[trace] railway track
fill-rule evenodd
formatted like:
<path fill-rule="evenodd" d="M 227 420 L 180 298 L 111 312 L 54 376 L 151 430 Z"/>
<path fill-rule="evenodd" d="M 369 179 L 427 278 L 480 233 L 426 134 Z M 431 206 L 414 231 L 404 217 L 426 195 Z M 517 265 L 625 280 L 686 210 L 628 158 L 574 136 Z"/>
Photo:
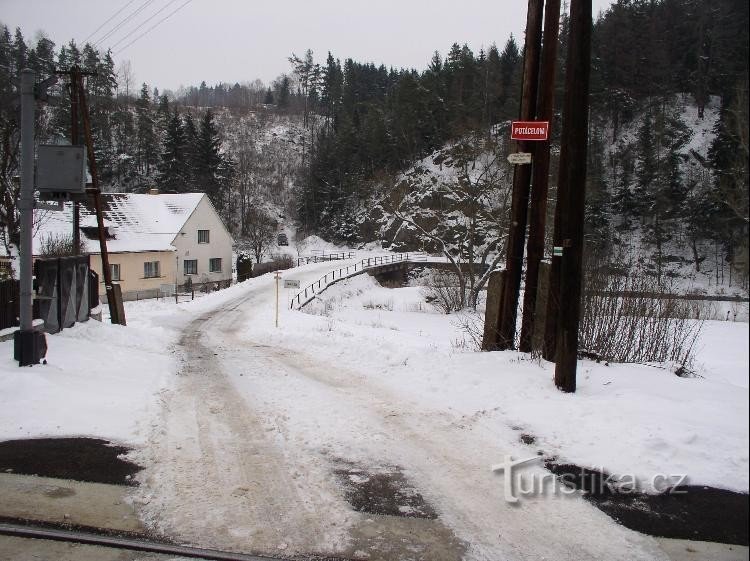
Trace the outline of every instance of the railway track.
<path fill-rule="evenodd" d="M 0 523 L 0 536 L 71 543 L 144 553 L 179 556 L 183 558 L 188 558 L 212 561 L 278 561 L 283 558 L 253 555 L 234 552 L 180 545 L 149 539 L 147 537 L 117 536 L 108 535 L 91 531 L 33 526 L 20 524 Z M 294 560 L 325 561 L 334 559 L 315 556 L 294 556 Z M 336 561 L 356 561 L 337 558 Z"/>

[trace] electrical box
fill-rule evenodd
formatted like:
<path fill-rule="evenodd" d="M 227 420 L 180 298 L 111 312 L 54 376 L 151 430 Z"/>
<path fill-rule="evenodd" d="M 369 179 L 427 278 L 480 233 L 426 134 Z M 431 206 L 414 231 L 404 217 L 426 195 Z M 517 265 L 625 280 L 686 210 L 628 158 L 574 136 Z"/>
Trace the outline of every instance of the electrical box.
<path fill-rule="evenodd" d="M 87 201 L 86 189 L 87 167 L 85 146 L 59 145 L 40 145 L 38 149 L 37 172 L 37 188 L 40 200 L 65 201 Z"/>

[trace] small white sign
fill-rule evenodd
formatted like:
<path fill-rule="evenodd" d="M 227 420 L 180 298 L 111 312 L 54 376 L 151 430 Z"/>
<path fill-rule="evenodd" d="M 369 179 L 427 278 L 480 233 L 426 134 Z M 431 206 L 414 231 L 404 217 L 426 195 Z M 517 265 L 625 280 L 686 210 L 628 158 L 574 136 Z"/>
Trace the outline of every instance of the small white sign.
<path fill-rule="evenodd" d="M 284 282 L 284 288 L 287 289 L 299 289 L 300 287 L 300 281 L 298 280 L 285 279 Z"/>
<path fill-rule="evenodd" d="M 527 152 L 518 152 L 509 154 L 507 158 L 508 162 L 514 165 L 518 165 L 529 164 L 532 162 L 532 154 Z"/>
<path fill-rule="evenodd" d="M 559 246 L 554 246 L 553 249 L 553 256 L 563 256 L 563 247 Z"/>

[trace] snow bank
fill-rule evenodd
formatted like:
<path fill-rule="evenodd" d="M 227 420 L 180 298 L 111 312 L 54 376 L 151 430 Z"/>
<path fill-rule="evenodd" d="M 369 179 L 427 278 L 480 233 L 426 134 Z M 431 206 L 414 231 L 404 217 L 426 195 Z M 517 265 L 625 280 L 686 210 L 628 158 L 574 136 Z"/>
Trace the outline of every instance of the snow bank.
<path fill-rule="evenodd" d="M 103 438 L 132 445 L 143 443 L 149 437 L 151 419 L 159 410 L 159 394 L 168 384 L 177 367 L 173 347 L 174 331 L 158 327 L 124 327 L 92 320 L 48 337 L 48 364 L 21 368 L 13 358 L 13 341 L 0 343 L 0 440 L 35 437 L 84 436 Z"/>

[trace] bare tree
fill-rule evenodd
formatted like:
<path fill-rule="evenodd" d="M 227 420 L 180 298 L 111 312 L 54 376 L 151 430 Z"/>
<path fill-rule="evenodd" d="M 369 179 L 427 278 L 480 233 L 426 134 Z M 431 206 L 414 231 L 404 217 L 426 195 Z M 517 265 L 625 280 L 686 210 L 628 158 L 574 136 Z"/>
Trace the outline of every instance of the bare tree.
<path fill-rule="evenodd" d="M 74 251 L 75 245 L 72 234 L 53 234 L 49 233 L 40 240 L 40 245 L 39 254 L 43 257 L 63 257 L 84 254 L 84 249 L 83 242 L 79 240 L 79 245 L 78 252 Z"/>
<path fill-rule="evenodd" d="M 252 208 L 246 212 L 245 225 L 246 229 L 245 238 L 256 259 L 256 263 L 260 263 L 273 241 L 276 229 L 275 221 L 261 210 Z"/>
<path fill-rule="evenodd" d="M 119 79 L 117 84 L 122 84 L 124 87 L 124 94 L 125 98 L 130 98 L 130 87 L 135 81 L 135 76 L 132 70 L 132 66 L 130 60 L 123 60 L 119 66 L 117 74 Z"/>
<path fill-rule="evenodd" d="M 504 256 L 505 242 L 508 232 L 508 221 L 511 187 L 507 171 L 502 164 L 500 147 L 494 140 L 475 136 L 457 144 L 449 151 L 457 172 L 455 181 L 443 183 L 438 191 L 442 201 L 440 210 L 436 211 L 440 226 L 429 232 L 408 213 L 416 206 L 414 198 L 415 193 L 402 192 L 388 209 L 401 221 L 435 243 L 449 262 L 458 282 L 459 306 L 476 308 L 479 294 L 488 280 L 491 272 Z"/>

